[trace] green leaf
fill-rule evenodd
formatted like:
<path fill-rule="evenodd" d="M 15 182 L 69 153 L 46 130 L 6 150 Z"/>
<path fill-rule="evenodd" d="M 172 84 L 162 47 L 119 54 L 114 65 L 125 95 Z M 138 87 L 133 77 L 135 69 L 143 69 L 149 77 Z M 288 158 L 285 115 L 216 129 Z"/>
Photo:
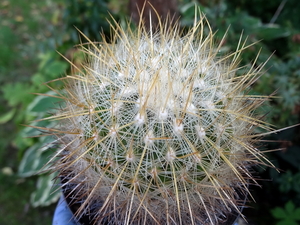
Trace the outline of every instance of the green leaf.
<path fill-rule="evenodd" d="M 43 137 L 45 138 L 41 138 L 39 142 L 35 144 L 28 149 L 26 151 L 20 163 L 18 172 L 19 176 L 24 177 L 28 177 L 34 175 L 42 171 L 40 171 L 43 167 L 48 162 L 49 158 L 52 154 L 52 152 L 47 150 L 48 146 L 44 143 L 50 143 L 50 141 L 54 138 L 50 137 Z"/>
<path fill-rule="evenodd" d="M 26 104 L 27 104 L 32 100 L 34 96 L 31 94 L 34 92 L 34 88 L 28 84 L 23 83 L 19 82 L 20 83 L 9 84 L 5 85 L 2 90 L 4 95 L 4 97 L 8 102 L 9 106 L 14 107 L 21 103 Z"/>
<path fill-rule="evenodd" d="M 277 225 L 297 225 L 299 224 L 295 221 L 291 219 L 287 218 L 287 219 L 279 221 L 279 222 L 275 224 Z"/>
<path fill-rule="evenodd" d="M 295 220 L 300 220 L 300 208 L 297 208 L 294 213 L 294 216 Z"/>
<path fill-rule="evenodd" d="M 46 206 L 56 202 L 59 198 L 61 194 L 61 193 L 58 188 L 59 186 L 58 181 L 54 182 L 56 175 L 55 173 L 51 173 L 53 174 L 48 174 L 40 176 L 37 183 L 37 189 L 32 193 L 31 198 L 31 203 L 34 207 L 41 206 Z"/>
<path fill-rule="evenodd" d="M 290 202 L 286 203 L 285 207 L 287 214 L 291 214 L 290 215 L 294 213 L 295 206 L 294 205 L 292 201 L 288 201 Z"/>
<path fill-rule="evenodd" d="M 38 68 L 39 71 L 41 71 L 50 63 L 51 63 L 52 60 L 56 58 L 56 53 L 55 53 L 51 51 L 47 52 L 43 54 L 40 54 L 39 56 L 40 62 Z"/>
<path fill-rule="evenodd" d="M 283 208 L 280 208 L 278 207 L 272 210 L 271 211 L 272 214 L 274 218 L 280 219 L 284 219 L 288 216 Z"/>
<path fill-rule="evenodd" d="M 32 83 L 37 86 L 38 86 L 46 82 L 47 81 L 48 81 L 44 75 L 44 74 L 37 72 L 39 73 L 35 73 L 31 78 Z"/>
<path fill-rule="evenodd" d="M 45 67 L 44 72 L 49 76 L 46 78 L 54 79 L 59 77 L 65 72 L 68 67 L 68 64 L 65 62 L 57 61 L 53 61 L 52 63 Z"/>
<path fill-rule="evenodd" d="M 53 94 L 53 96 L 56 94 L 53 92 L 47 92 L 46 94 L 50 96 L 44 96 L 41 95 L 36 97 L 30 104 L 27 109 L 29 113 L 42 113 L 44 112 L 45 114 L 49 113 L 49 110 L 53 109 L 58 107 L 58 103 L 62 101 L 63 100 L 53 97 L 51 97 Z"/>
<path fill-rule="evenodd" d="M 6 113 L 0 116 L 0 124 L 4 124 L 5 123 L 12 119 L 15 113 L 16 109 L 15 108 Z"/>
<path fill-rule="evenodd" d="M 285 28 L 279 27 L 281 26 L 273 25 L 262 25 L 256 29 L 257 36 L 262 39 L 265 40 L 270 40 L 280 38 L 287 37 L 291 35 L 291 31 Z"/>

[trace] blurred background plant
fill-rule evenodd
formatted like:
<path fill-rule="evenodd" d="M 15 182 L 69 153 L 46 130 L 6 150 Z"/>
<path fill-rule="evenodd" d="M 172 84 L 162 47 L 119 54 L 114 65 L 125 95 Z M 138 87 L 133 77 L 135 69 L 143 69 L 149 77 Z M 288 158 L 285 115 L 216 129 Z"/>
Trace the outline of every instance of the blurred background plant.
<path fill-rule="evenodd" d="M 83 56 L 73 47 L 81 42 L 75 27 L 84 32 L 91 40 L 101 41 L 100 30 L 109 36 L 108 20 L 112 14 L 121 24 L 129 18 L 130 12 L 129 1 L 107 0 L 52 0 L 40 1 L 34 0 L 27 3 L 21 0 L 5 0 L 0 3 L 0 79 L 1 86 L 0 107 L 0 170 L 0 225 L 29 224 L 39 224 L 42 218 L 45 224 L 51 224 L 54 208 L 59 192 L 50 195 L 54 174 L 35 175 L 48 158 L 51 152 L 44 143 L 50 142 L 39 136 L 39 131 L 31 127 L 25 127 L 20 124 L 41 125 L 32 121 L 50 114 L 52 109 L 59 107 L 59 103 L 47 96 L 51 90 L 43 83 L 72 72 L 67 62 L 54 51 L 56 50 L 79 66 Z M 260 49 L 261 51 L 257 64 L 265 61 L 273 54 L 266 66 L 267 70 L 253 88 L 253 94 L 268 95 L 276 91 L 276 97 L 261 109 L 270 123 L 274 124 L 279 128 L 299 123 L 300 119 L 300 26 L 300 3 L 296 0 L 256 0 L 252 1 L 206 0 L 177 0 L 177 7 L 179 12 L 182 29 L 186 29 L 193 23 L 195 3 L 204 12 L 211 24 L 213 30 L 217 31 L 216 38 L 220 40 L 230 25 L 227 36 L 223 44 L 223 51 L 234 51 L 242 32 L 244 37 L 248 37 L 248 43 L 259 42 L 245 51 L 242 58 L 242 65 L 251 63 Z M 252 224 L 297 224 L 300 205 L 300 128 L 296 127 L 268 137 L 272 142 L 263 142 L 262 150 L 268 148 L 276 149 L 286 148 L 282 151 L 267 153 L 275 165 L 281 169 L 281 174 L 270 168 L 254 168 L 261 187 L 251 187 L 256 203 L 251 203 L 244 213 Z M 51 88 L 60 88 L 60 84 L 56 82 L 56 86 Z M 38 96 L 31 93 L 45 93 Z M 36 136 L 30 139 L 23 137 Z"/>

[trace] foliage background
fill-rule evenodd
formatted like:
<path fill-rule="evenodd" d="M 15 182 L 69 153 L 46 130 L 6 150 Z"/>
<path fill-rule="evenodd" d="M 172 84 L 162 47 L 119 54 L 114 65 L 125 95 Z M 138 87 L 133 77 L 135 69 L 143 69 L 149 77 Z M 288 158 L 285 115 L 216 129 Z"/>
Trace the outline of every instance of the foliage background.
<path fill-rule="evenodd" d="M 23 137 L 38 135 L 38 131 L 20 124 L 30 124 L 33 120 L 47 115 L 58 104 L 45 96 L 36 96 L 31 93 L 47 93 L 49 89 L 43 83 L 71 72 L 67 63 L 55 52 L 56 50 L 77 64 L 83 59 L 74 46 L 81 41 L 74 26 L 81 30 L 92 40 L 101 41 L 100 31 L 109 34 L 108 22 L 104 19 L 109 17 L 109 12 L 122 24 L 128 17 L 127 1 L 109 0 L 48 0 L 42 1 L 32 0 L 29 4 L 22 0 L 5 0 L 0 3 L 0 82 L 1 86 L 0 107 L 0 225 L 31 224 L 51 224 L 54 208 L 55 194 L 50 197 L 49 176 L 38 176 L 34 175 L 41 167 L 49 155 L 43 136 L 30 139 Z M 268 95 L 276 91 L 276 97 L 261 109 L 269 122 L 280 128 L 300 123 L 300 4 L 298 0 L 255 0 L 251 1 L 225 0 L 201 1 L 178 0 L 178 7 L 181 17 L 182 28 L 190 26 L 194 17 L 194 7 L 196 3 L 205 14 L 212 25 L 212 29 L 219 32 L 215 35 L 219 40 L 230 26 L 223 48 L 224 51 L 234 51 L 242 31 L 244 37 L 248 37 L 248 43 L 259 42 L 254 46 L 246 50 L 242 59 L 242 65 L 252 63 L 256 53 L 262 49 L 257 63 L 265 62 L 273 53 L 266 66 L 267 70 L 254 87 L 253 94 Z M 257 203 L 252 203 L 243 211 L 251 224 L 298 224 L 300 219 L 300 128 L 296 127 L 268 137 L 274 143 L 264 142 L 262 149 L 270 148 L 274 149 L 285 148 L 285 150 L 267 153 L 272 161 L 282 171 L 278 173 L 272 169 L 262 167 L 254 168 L 261 187 L 250 186 Z M 54 88 L 61 88 L 58 82 Z M 276 11 L 281 8 L 277 16 Z"/>

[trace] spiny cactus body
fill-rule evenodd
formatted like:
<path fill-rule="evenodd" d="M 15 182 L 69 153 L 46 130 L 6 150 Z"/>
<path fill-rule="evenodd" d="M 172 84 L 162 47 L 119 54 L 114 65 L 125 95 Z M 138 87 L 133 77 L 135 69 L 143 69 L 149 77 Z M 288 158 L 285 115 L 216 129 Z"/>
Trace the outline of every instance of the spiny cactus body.
<path fill-rule="evenodd" d="M 256 110 L 267 97 L 247 95 L 250 86 L 260 75 L 261 66 L 250 68 L 243 76 L 237 76 L 239 55 L 246 48 L 245 43 L 240 42 L 236 51 L 229 55 L 219 56 L 220 45 L 214 45 L 214 36 L 202 18 L 184 37 L 180 36 L 176 28 L 166 29 L 162 24 L 160 31 L 156 33 L 145 31 L 141 24 L 136 31 L 115 28 L 115 39 L 110 43 L 103 42 L 99 45 L 90 42 L 90 47 L 82 47 L 87 56 L 87 62 L 75 75 L 67 76 L 65 89 L 58 94 L 65 102 L 62 109 L 48 119 L 60 120 L 58 127 L 49 129 L 57 136 L 57 141 L 61 146 L 52 159 L 52 170 L 57 171 L 64 179 L 63 188 L 69 192 L 68 197 L 82 204 L 77 213 L 78 217 L 86 213 L 97 224 L 222 224 L 235 212 L 239 213 L 243 200 L 239 196 L 248 194 L 248 183 L 253 179 L 249 171 L 251 165 L 262 163 L 262 156 L 255 146 L 255 128 L 269 129 L 267 125 L 259 119 Z"/>

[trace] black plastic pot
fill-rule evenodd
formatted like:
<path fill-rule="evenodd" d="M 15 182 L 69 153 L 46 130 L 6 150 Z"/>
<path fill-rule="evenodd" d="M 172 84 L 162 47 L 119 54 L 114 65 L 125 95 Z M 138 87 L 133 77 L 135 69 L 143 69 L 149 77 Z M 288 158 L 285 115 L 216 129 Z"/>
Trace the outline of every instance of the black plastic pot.
<path fill-rule="evenodd" d="M 92 216 L 88 215 L 85 214 L 79 218 L 76 218 L 78 225 L 94 225 L 96 224 L 95 221 Z M 64 198 L 70 209 L 73 214 L 74 215 L 80 206 L 80 204 L 78 203 L 74 203 L 70 197 L 66 197 L 65 196 L 67 196 L 67 193 L 64 193 Z M 231 214 L 228 216 L 227 217 L 226 221 L 223 222 L 218 224 L 219 225 L 232 225 L 232 224 L 236 225 L 237 218 L 239 217 L 239 214 L 235 213 L 237 214 Z M 113 221 L 110 220 L 110 223 L 106 222 L 102 222 L 102 225 L 113 225 Z"/>
<path fill-rule="evenodd" d="M 63 196 L 69 208 L 73 214 L 74 215 L 76 215 L 77 210 L 80 208 L 81 204 L 82 201 L 78 200 L 79 199 L 74 199 L 74 194 L 72 191 L 72 189 L 67 183 L 69 180 L 65 178 L 61 178 L 61 183 L 65 185 L 62 185 Z M 91 212 L 94 210 L 90 209 L 88 210 L 92 213 L 88 214 L 85 214 L 80 217 L 76 217 L 77 222 L 78 220 L 78 225 L 98 225 L 95 220 L 95 216 L 94 218 L 95 213 Z M 236 222 L 240 214 L 233 210 L 233 213 L 228 214 L 224 220 L 225 221 L 213 225 L 238 225 Z M 107 218 L 102 221 L 101 225 L 115 225 L 114 221 L 110 218 Z M 246 200 L 246 196 L 242 193 L 238 193 L 240 199 L 244 199 L 244 203 L 242 204 L 243 206 Z M 99 207 L 101 207 L 101 204 L 99 204 Z M 241 211 L 243 207 L 240 207 Z M 198 224 L 201 225 L 203 224 Z"/>

